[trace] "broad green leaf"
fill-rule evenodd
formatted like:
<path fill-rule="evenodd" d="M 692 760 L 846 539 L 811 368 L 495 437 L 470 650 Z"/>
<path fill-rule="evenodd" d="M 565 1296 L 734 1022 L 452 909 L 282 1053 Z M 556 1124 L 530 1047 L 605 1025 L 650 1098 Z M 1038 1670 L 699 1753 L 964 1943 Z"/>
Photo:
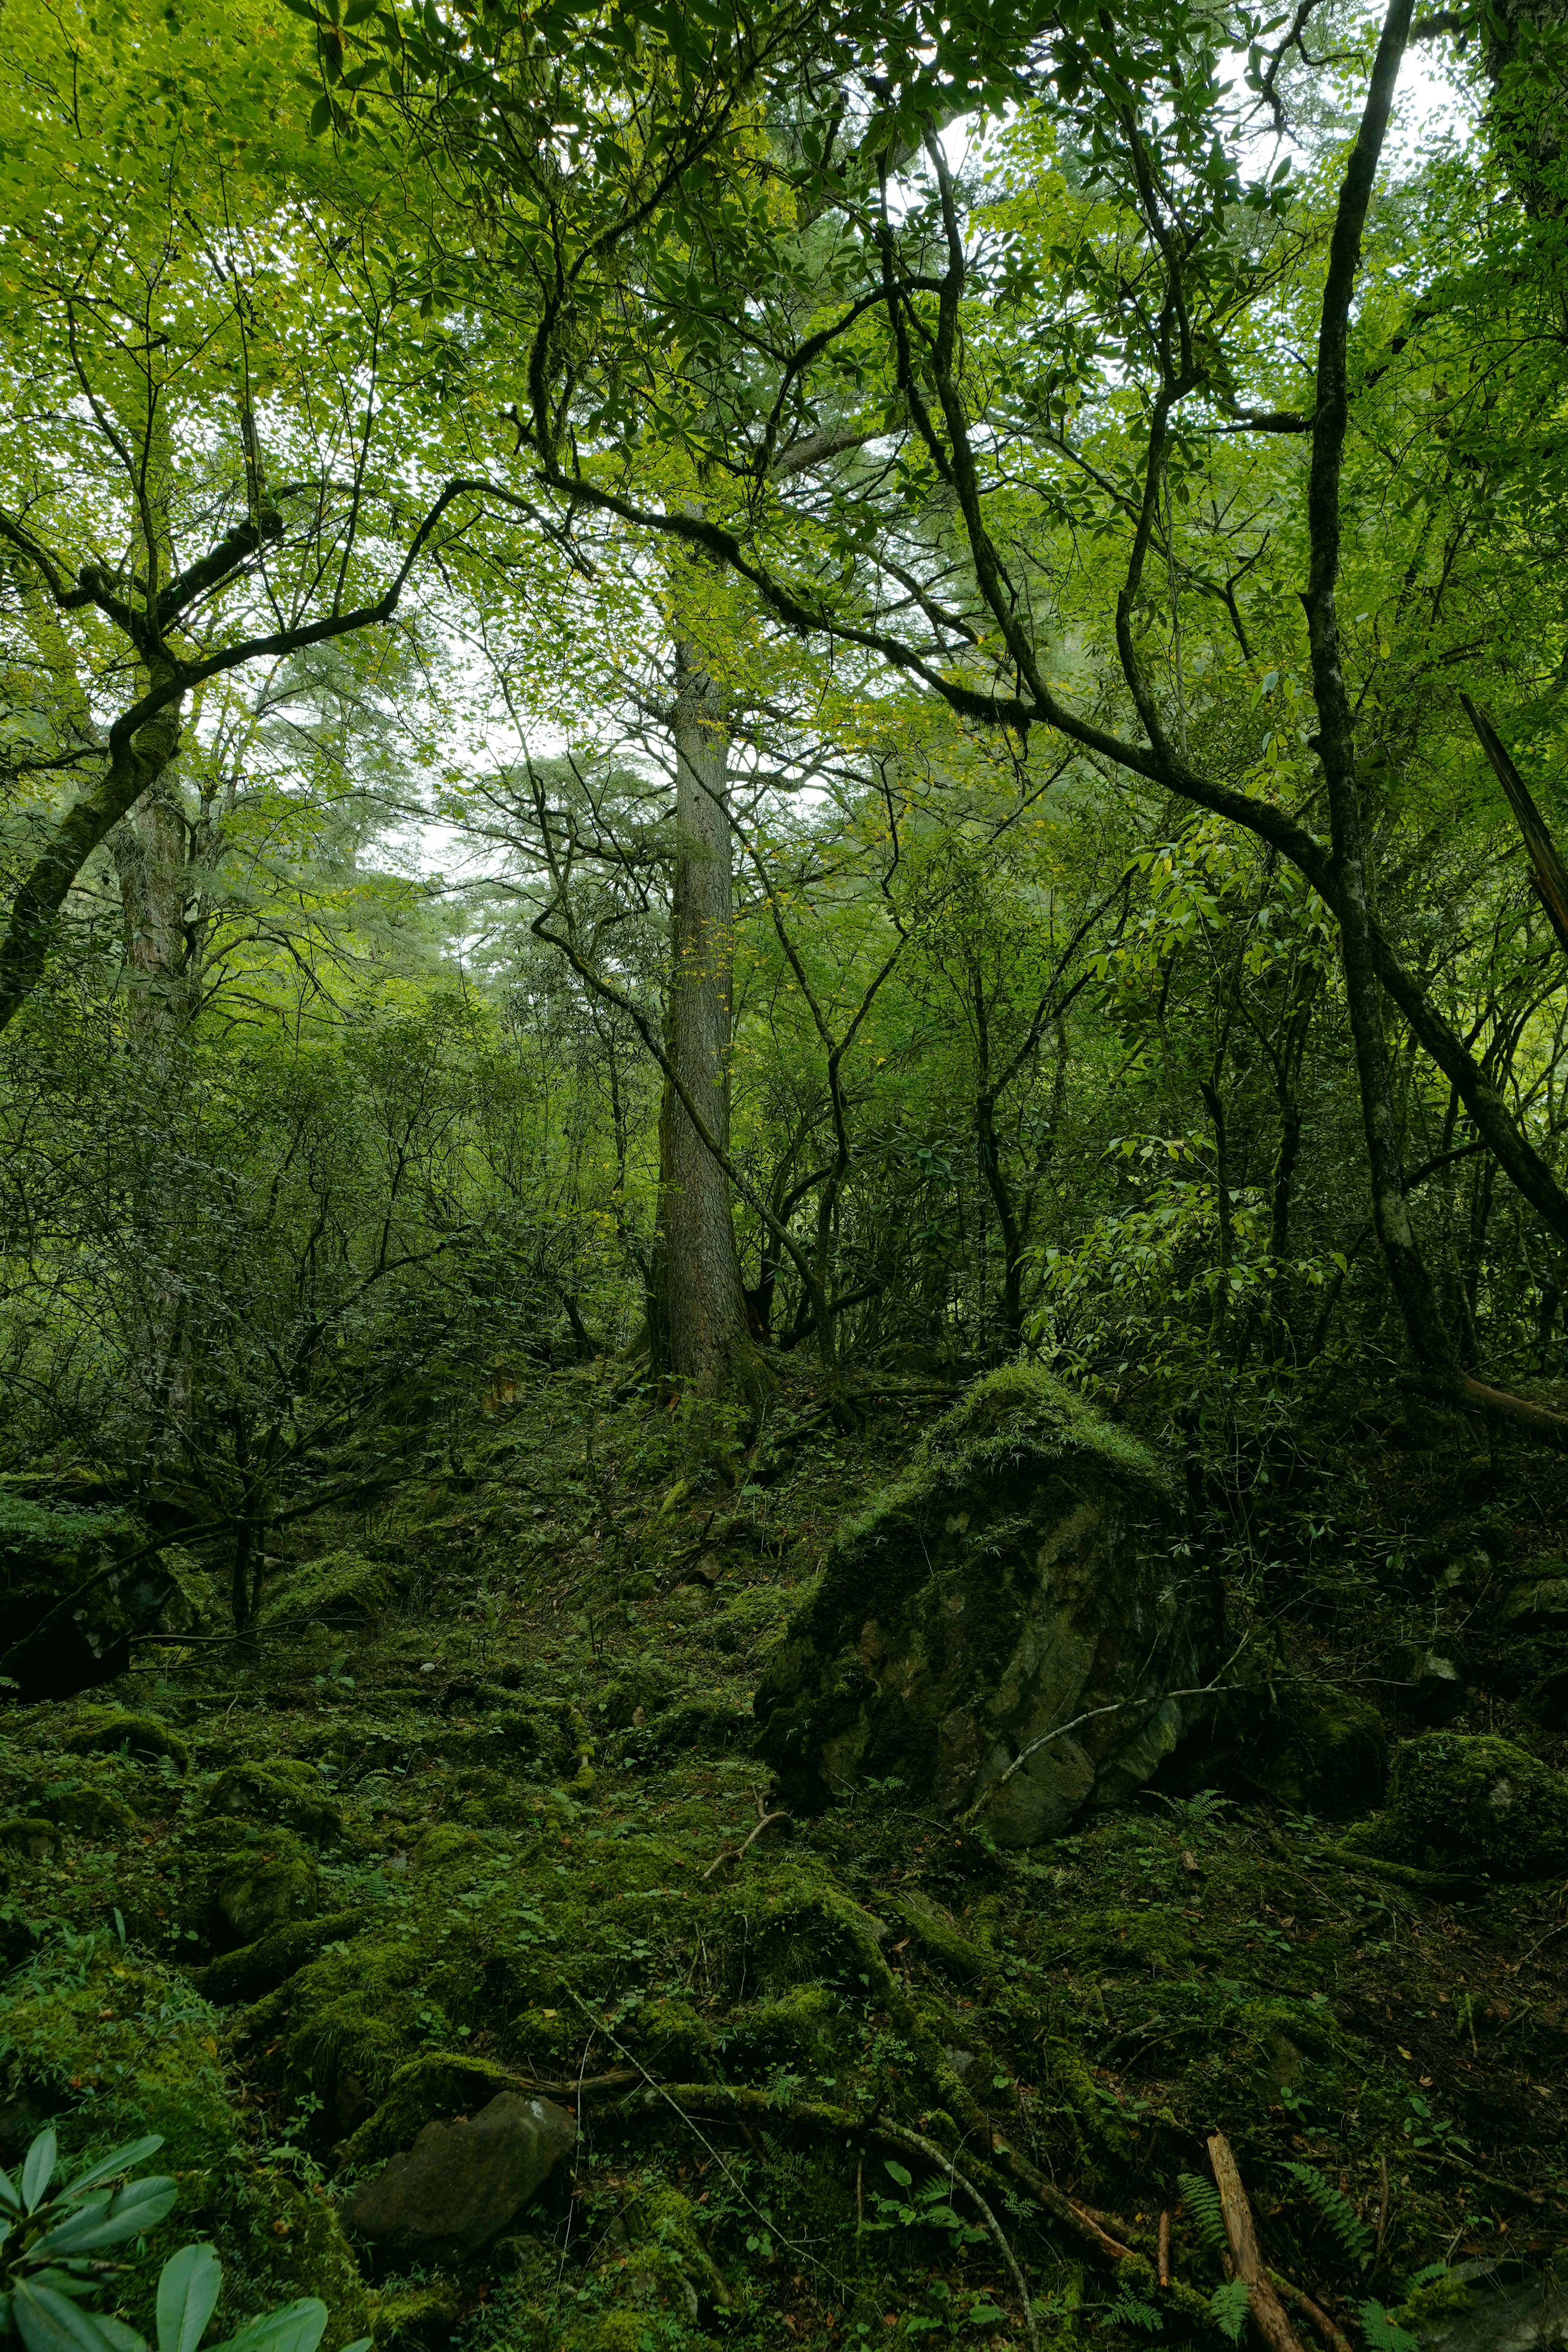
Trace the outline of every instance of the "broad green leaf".
<path fill-rule="evenodd" d="M 19 2283 L 12 2293 L 13 2317 L 28 2352 L 106 2352 L 109 2341 L 92 2316 L 79 2310 L 74 2303 L 53 2290 Z"/>
<path fill-rule="evenodd" d="M 22 2179 L 22 2203 L 29 2214 L 36 2210 L 54 2172 L 58 2156 L 57 2137 L 52 2129 L 47 2129 L 35 2138 L 25 2158 Z"/>
<path fill-rule="evenodd" d="M 221 2284 L 221 2267 L 214 2246 L 205 2242 L 184 2245 L 164 2264 L 159 2281 L 156 2301 L 158 2352 L 195 2352 L 216 2305 Z"/>
<path fill-rule="evenodd" d="M 329 2319 L 326 2305 L 316 2298 L 306 2298 L 248 2323 L 213 2352 L 315 2352 Z"/>
<path fill-rule="evenodd" d="M 67 2200 L 75 2200 L 87 2189 L 121 2172 L 130 2170 L 163 2147 L 163 2140 L 162 2135 L 149 2135 L 112 2151 L 74 2179 L 61 2193 Z"/>
<path fill-rule="evenodd" d="M 170 2177 L 151 2176 L 79 2209 L 37 2242 L 37 2251 L 58 2256 L 100 2251 L 149 2230 L 164 2218 L 177 2200 L 178 2186 Z"/>

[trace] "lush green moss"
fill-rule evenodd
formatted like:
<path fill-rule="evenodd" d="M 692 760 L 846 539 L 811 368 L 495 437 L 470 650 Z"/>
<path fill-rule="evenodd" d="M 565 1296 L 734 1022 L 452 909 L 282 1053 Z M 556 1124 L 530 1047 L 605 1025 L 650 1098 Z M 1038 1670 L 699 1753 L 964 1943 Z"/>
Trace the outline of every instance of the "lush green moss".
<path fill-rule="evenodd" d="M 372 1623 L 385 1614 L 404 1588 L 405 1577 L 395 1566 L 352 1550 L 329 1552 L 288 1572 L 269 1591 L 262 1613 L 263 1622 L 276 1624 L 317 1621 L 331 1624 Z"/>
<path fill-rule="evenodd" d="M 1352 1826 L 1343 1842 L 1350 1847 L 1432 1870 L 1473 1867 L 1502 1879 L 1521 1880 L 1544 1876 L 1568 1868 L 1568 1779 L 1501 1738 L 1438 1731 L 1405 1743 L 1395 1755 L 1387 1811 L 1371 1822 Z"/>
<path fill-rule="evenodd" d="M 284 1826 L 300 1832 L 317 1843 L 327 1843 L 342 1834 L 343 1818 L 341 1807 L 332 1800 L 319 1771 L 311 1765 L 281 1758 L 265 1766 L 247 1763 L 234 1765 L 220 1772 L 205 1796 L 206 1808 L 210 1812 Z"/>
<path fill-rule="evenodd" d="M 150 2131 L 161 2134 L 166 2145 L 160 2163 L 176 2175 L 214 2173 L 229 2165 L 236 2128 L 218 2053 L 217 2019 L 182 1977 L 157 1963 L 118 1957 L 111 1947 L 93 1954 L 84 1968 L 80 1954 L 48 1952 L 0 1987 L 0 2039 L 17 2078 L 69 2113 L 60 2130 L 72 2155 L 88 2154 Z"/>
<path fill-rule="evenodd" d="M 130 1754 L 153 1759 L 166 1757 L 183 1771 L 190 1757 L 186 1740 L 153 1715 L 115 1708 L 89 1707 L 82 1711 L 75 1727 L 65 1737 L 61 1744 L 70 1752 L 86 1753 L 124 1750 Z"/>
<path fill-rule="evenodd" d="M 342 2155 L 345 2167 L 369 2166 L 411 2147 L 426 2123 L 472 2115 L 501 2093 L 520 2089 L 519 2078 L 503 2066 L 464 2053 L 436 2051 L 426 2053 L 396 2070 L 375 2112 L 354 2132 Z"/>

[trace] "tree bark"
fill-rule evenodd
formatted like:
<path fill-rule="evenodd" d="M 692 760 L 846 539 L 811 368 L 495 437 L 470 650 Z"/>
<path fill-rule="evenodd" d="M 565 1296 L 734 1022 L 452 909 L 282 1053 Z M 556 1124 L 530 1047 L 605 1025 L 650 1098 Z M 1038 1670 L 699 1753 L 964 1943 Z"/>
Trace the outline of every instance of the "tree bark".
<path fill-rule="evenodd" d="M 671 1066 L 714 1140 L 728 1153 L 733 930 L 732 845 L 726 799 L 729 734 L 716 688 L 695 642 L 682 635 L 675 646 L 676 854 L 666 1042 Z M 660 1118 L 661 1176 L 654 1286 L 658 1309 L 652 1324 L 655 1369 L 692 1382 L 707 1394 L 754 1386 L 760 1363 L 750 1333 L 727 1177 L 667 1079 Z"/>
<path fill-rule="evenodd" d="M 1371 1172 L 1374 1228 L 1417 1370 L 1457 1392 L 1462 1378 L 1457 1352 L 1440 1315 L 1409 1212 L 1375 953 L 1351 702 L 1341 663 L 1336 593 L 1341 543 L 1342 458 L 1349 411 L 1348 320 L 1366 219 L 1411 17 L 1413 0 L 1392 0 L 1383 26 L 1362 121 L 1342 183 L 1322 300 L 1311 467 L 1308 493 L 1310 558 L 1305 604 L 1319 726 L 1317 746 L 1327 788 L 1346 998 Z"/>

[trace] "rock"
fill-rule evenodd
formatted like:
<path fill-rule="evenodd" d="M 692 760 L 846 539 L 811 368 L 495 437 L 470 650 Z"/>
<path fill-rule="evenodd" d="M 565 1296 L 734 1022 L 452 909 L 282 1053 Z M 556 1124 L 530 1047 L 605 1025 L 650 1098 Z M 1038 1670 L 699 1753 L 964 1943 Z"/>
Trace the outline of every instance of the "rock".
<path fill-rule="evenodd" d="M 341 2210 L 343 2226 L 353 2234 L 413 2260 L 464 2259 L 477 2253 L 500 2235 L 575 2143 L 576 2126 L 567 2112 L 546 2100 L 505 2093 L 494 2098 L 472 2118 L 426 2124 L 409 2152 L 392 2158 L 379 2176 L 354 2190 Z"/>
<path fill-rule="evenodd" d="M 939 1907 L 913 1889 L 900 1889 L 886 1904 L 924 1951 L 961 1979 L 980 1979 L 993 1973 L 996 1966 L 995 1958 L 978 1948 Z"/>
<path fill-rule="evenodd" d="M 207 1795 L 208 1811 L 292 1828 L 320 1845 L 335 1840 L 343 1831 L 343 1816 L 316 1769 L 307 1765 L 282 1759 L 268 1766 L 237 1764 L 221 1772 Z"/>
<path fill-rule="evenodd" d="M 427 2125 L 467 2112 L 476 2112 L 503 2094 L 530 2095 L 528 2088 L 513 2073 L 492 2061 L 466 2053 L 431 2050 L 396 2068 L 379 2105 L 356 2129 L 342 2154 L 344 2164 L 358 2168 L 391 2158 L 410 2146 Z"/>
<path fill-rule="evenodd" d="M 1398 1698 L 1411 1717 L 1424 1725 L 1435 1727 L 1447 1724 L 1462 1709 L 1467 1694 L 1464 1680 L 1453 1661 L 1418 1643 L 1405 1643 L 1395 1654 L 1394 1666 L 1399 1678 Z"/>
<path fill-rule="evenodd" d="M 1551 1575 L 1514 1589 L 1503 1605 L 1500 1621 L 1504 1633 L 1521 1633 L 1568 1629 L 1568 1575 Z"/>
<path fill-rule="evenodd" d="M 48 1817 L 78 1834 L 103 1841 L 123 1838 L 138 1830 L 138 1817 L 131 1806 L 112 1792 L 89 1786 L 79 1786 L 44 1801 L 40 1808 Z"/>
<path fill-rule="evenodd" d="M 52 1857 L 60 1844 L 60 1832 L 54 1822 L 45 1818 L 24 1816 L 0 1821 L 0 1848 L 28 1860 L 47 1860 Z"/>
<path fill-rule="evenodd" d="M 1501 1738 L 1436 1731 L 1404 1744 L 1395 1754 L 1386 1812 L 1347 1832 L 1344 1845 L 1388 1860 L 1432 1870 L 1475 1869 L 1504 1880 L 1528 1880 L 1568 1869 L 1568 1779 Z"/>
<path fill-rule="evenodd" d="M 910 1473 L 839 1532 L 816 1591 L 780 1641 L 754 1699 L 762 1752 L 781 1774 L 786 1804 L 809 1809 L 850 1791 L 863 1778 L 900 1780 L 911 1801 L 978 1815 L 997 1843 L 1020 1846 L 1059 1832 L 1082 1805 L 1119 1802 L 1172 1750 L 1191 1720 L 1191 1703 L 1166 1695 L 1204 1683 L 1211 1643 L 1210 1612 L 1176 1543 L 1171 1482 L 1153 1455 L 1040 1370 L 1017 1365 L 984 1378 L 929 1434 Z"/>
<path fill-rule="evenodd" d="M 1560 2259 L 1539 2270 L 1523 2262 L 1467 2261 L 1416 2291 L 1396 2316 L 1415 2336 L 1424 2352 L 1537 2352 L 1559 2343 L 1568 2316 L 1568 2267 Z"/>
<path fill-rule="evenodd" d="M 1521 1709 L 1528 1720 L 1547 1732 L 1559 1735 L 1568 1729 L 1568 1665 L 1556 1669 L 1541 1677 L 1532 1686 L 1521 1703 Z"/>
<path fill-rule="evenodd" d="M 450 2280 L 428 2284 L 389 2288 L 371 2297 L 372 2326 L 375 2352 L 436 2352 L 450 2339 L 464 2314 L 465 2301 L 460 2289 Z"/>
<path fill-rule="evenodd" d="M 370 1559 L 353 1550 L 339 1550 L 293 1568 L 269 1590 L 262 1612 L 262 1622 L 372 1623 L 385 1614 L 405 1588 L 407 1578 L 389 1562 Z"/>
<path fill-rule="evenodd" d="M 351 1938 L 363 1924 L 364 1913 L 352 1910 L 317 1918 L 287 1921 L 255 1940 L 216 1959 L 205 1969 L 193 1972 L 198 1989 L 206 2000 L 219 2006 L 254 2000 L 288 1979 L 331 1942 Z"/>
<path fill-rule="evenodd" d="M 184 1738 L 154 1716 L 117 1709 L 94 1709 L 85 1712 L 77 1728 L 66 1735 L 62 1744 L 71 1753 L 113 1752 L 123 1749 L 132 1755 L 153 1760 L 165 1757 L 182 1771 L 189 1760 L 189 1748 Z"/>
<path fill-rule="evenodd" d="M 231 1946 L 248 1946 L 286 1923 L 308 1917 L 319 1908 L 319 1885 L 316 1861 L 289 1831 L 280 1829 L 231 1851 L 218 1862 L 212 1885 L 215 1925 L 221 1939 Z"/>
<path fill-rule="evenodd" d="M 1293 1810 L 1333 1821 L 1350 1821 L 1372 1811 L 1383 1800 L 1388 1777 L 1388 1737 L 1380 1713 L 1369 1703 L 1327 1689 L 1314 1696 L 1294 1691 L 1283 1698 L 1261 1735 L 1258 1782 L 1264 1793 Z"/>

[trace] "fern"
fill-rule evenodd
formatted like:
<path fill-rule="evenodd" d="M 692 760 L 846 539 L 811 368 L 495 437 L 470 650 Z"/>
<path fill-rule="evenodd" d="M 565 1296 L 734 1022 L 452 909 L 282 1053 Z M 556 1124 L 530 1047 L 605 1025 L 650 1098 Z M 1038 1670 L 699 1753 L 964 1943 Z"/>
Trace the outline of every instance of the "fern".
<path fill-rule="evenodd" d="M 1316 2212 L 1331 2231 L 1345 2257 L 1359 2271 L 1365 2271 L 1371 2264 L 1374 2250 L 1373 2235 L 1344 2195 L 1310 2165 L 1294 2161 L 1286 2163 L 1282 2168 L 1295 2180 Z"/>
<path fill-rule="evenodd" d="M 1215 2290 L 1209 2300 L 1209 2311 L 1220 2331 L 1233 2343 L 1240 2342 L 1250 2308 L 1250 2297 L 1247 2281 L 1237 2276 Z"/>
<path fill-rule="evenodd" d="M 1159 2311 L 1130 2292 L 1124 2291 L 1104 2312 L 1105 2324 L 1120 2324 L 1131 2326 L 1151 2335 L 1158 2335 L 1163 2333 L 1163 2318 Z"/>
<path fill-rule="evenodd" d="M 1369 2301 L 1361 2304 L 1359 2315 L 1363 2330 L 1371 2352 L 1421 2352 L 1419 2339 L 1394 2321 L 1379 2303 Z"/>
<path fill-rule="evenodd" d="M 1198 2176 L 1184 2173 L 1178 2177 L 1178 2185 L 1184 2202 L 1205 2244 L 1215 2253 L 1225 2253 L 1227 2244 L 1222 2205 L 1217 2189 L 1212 2182 Z"/>

